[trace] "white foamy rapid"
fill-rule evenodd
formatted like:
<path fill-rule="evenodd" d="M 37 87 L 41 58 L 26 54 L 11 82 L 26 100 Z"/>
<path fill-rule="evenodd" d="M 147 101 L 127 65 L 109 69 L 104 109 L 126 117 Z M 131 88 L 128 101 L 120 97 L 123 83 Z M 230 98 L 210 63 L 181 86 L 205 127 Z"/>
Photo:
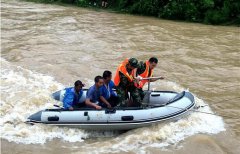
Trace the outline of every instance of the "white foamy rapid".
<path fill-rule="evenodd" d="M 170 145 L 175 145 L 186 138 L 198 133 L 211 134 L 216 134 L 220 132 L 225 130 L 223 119 L 219 116 L 212 115 L 196 112 L 194 112 L 184 118 L 177 121 L 158 124 L 151 127 L 149 127 L 132 130 L 113 139 L 100 143 L 96 143 L 96 145 L 87 146 L 84 148 L 88 148 L 94 153 L 106 153 L 110 152 L 116 153 L 120 151 L 133 151 L 136 153 L 146 153 L 147 148 L 155 147 L 156 148 L 164 148 Z M 174 91 L 180 92 L 185 89 L 175 83 L 167 81 L 168 82 L 153 83 L 153 87 L 162 87 L 166 89 L 170 89 Z M 195 96 L 195 101 L 198 106 L 202 106 L 207 105 L 203 100 Z M 211 109 L 207 106 L 203 107 L 198 110 L 202 112 L 213 113 Z M 93 147 L 102 147 L 100 148 L 95 148 L 93 151 Z"/>
<path fill-rule="evenodd" d="M 55 104 L 59 104 L 59 102 L 54 101 L 50 96 L 52 92 L 63 88 L 63 85 L 55 81 L 52 77 L 28 70 L 21 67 L 15 66 L 1 58 L 1 119 L 1 137 L 10 141 L 27 144 L 33 143 L 34 144 L 42 144 L 49 140 L 56 138 L 71 142 L 82 142 L 85 138 L 98 137 L 110 137 L 115 136 L 114 138 L 110 138 L 102 142 L 87 144 L 83 147 L 89 149 L 93 152 L 108 152 L 129 151 L 144 152 L 149 147 L 167 147 L 165 146 L 176 144 L 185 139 L 185 138 L 198 133 L 215 134 L 225 130 L 223 121 L 221 117 L 195 112 L 180 120 L 173 122 L 158 124 L 151 127 L 136 129 L 120 135 L 118 133 L 110 132 L 94 132 L 84 131 L 80 129 L 66 128 L 57 127 L 38 124 L 31 126 L 24 123 L 28 116 L 42 109 L 51 107 Z M 184 89 L 174 82 L 165 81 L 161 81 L 161 86 L 160 83 L 154 83 L 153 87 L 162 87 L 180 92 Z M 196 105 L 207 105 L 204 101 L 195 96 Z M 212 113 L 211 109 L 207 106 L 199 109 L 202 111 Z M 97 144 L 97 146 L 93 146 L 93 144 Z"/>
<path fill-rule="evenodd" d="M 54 104 L 60 104 L 51 98 L 51 93 L 55 91 L 63 88 L 63 85 L 55 81 L 52 77 L 48 76 L 25 69 L 21 67 L 12 65 L 8 62 L 1 58 L 1 111 L 1 137 L 8 140 L 13 142 L 30 144 L 31 143 L 44 143 L 48 140 L 55 138 L 62 138 L 67 141 L 73 142 L 80 141 L 87 136 L 82 130 L 74 129 L 61 128 L 57 127 L 52 127 L 41 125 L 37 125 L 31 126 L 24 123 L 28 116 L 42 109 L 47 108 L 52 108 Z"/>

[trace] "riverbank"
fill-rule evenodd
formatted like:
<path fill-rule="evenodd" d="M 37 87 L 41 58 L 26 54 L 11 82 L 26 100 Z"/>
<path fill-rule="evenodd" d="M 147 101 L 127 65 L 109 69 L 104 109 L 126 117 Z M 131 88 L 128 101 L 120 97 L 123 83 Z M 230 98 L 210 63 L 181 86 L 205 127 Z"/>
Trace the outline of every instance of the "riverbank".
<path fill-rule="evenodd" d="M 226 25 L 240 26 L 240 1 L 232 0 L 231 3 L 227 0 L 218 1 L 214 0 L 204 0 L 196 1 L 192 0 L 184 1 L 175 0 L 167 1 L 159 1 L 155 0 L 151 1 L 147 0 L 136 1 L 120 0 L 106 0 L 108 1 L 100 0 L 23 0 L 26 1 L 41 3 L 55 4 L 69 6 L 73 6 L 89 8 L 96 9 L 103 9 L 109 11 L 113 11 L 117 13 L 123 13 L 155 17 L 163 19 L 191 22 L 208 24 L 217 25 Z"/>

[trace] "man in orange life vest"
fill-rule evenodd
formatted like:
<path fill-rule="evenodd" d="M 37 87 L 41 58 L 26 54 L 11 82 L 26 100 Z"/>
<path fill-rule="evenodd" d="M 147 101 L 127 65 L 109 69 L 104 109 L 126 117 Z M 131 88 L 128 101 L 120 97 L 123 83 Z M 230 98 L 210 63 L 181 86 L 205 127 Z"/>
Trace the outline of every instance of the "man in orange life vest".
<path fill-rule="evenodd" d="M 136 76 L 136 69 L 138 65 L 138 60 L 134 58 L 129 58 L 131 59 L 126 59 L 118 66 L 114 80 L 114 85 L 115 83 L 117 93 L 119 97 L 119 100 L 120 106 L 125 107 L 127 106 L 126 99 L 128 95 L 128 93 L 129 91 L 133 100 L 134 106 L 140 106 L 141 98 L 139 92 L 139 91 L 135 85 L 133 84 L 139 80 L 135 78 Z"/>
<path fill-rule="evenodd" d="M 138 77 L 139 75 L 141 78 L 145 78 L 152 77 L 153 75 L 153 69 L 157 66 L 158 60 L 156 57 L 151 57 L 150 59 L 145 62 L 139 62 L 137 70 Z M 144 96 L 143 90 L 142 89 L 145 84 L 145 83 L 149 82 L 149 80 L 141 80 L 136 86 L 138 87 L 141 98 L 142 100 Z M 153 82 L 159 79 L 164 79 L 164 77 L 159 77 L 161 78 L 151 79 L 150 80 L 150 82 Z"/>

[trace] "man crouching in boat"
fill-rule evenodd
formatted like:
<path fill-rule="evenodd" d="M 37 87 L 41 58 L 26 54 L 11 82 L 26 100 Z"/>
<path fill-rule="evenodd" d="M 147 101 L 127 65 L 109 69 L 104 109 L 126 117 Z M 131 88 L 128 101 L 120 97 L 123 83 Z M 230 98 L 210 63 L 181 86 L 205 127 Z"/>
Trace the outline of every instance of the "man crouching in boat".
<path fill-rule="evenodd" d="M 128 97 L 128 92 L 130 92 L 130 94 L 133 99 L 133 106 L 141 106 L 141 98 L 138 90 L 137 87 L 134 86 L 134 84 L 136 80 L 135 75 L 136 77 L 136 69 L 138 65 L 138 60 L 134 58 L 129 58 L 131 59 L 126 59 L 118 66 L 114 80 L 114 85 L 115 83 L 117 93 L 119 98 L 119 102 L 121 107 L 127 107 L 128 105 L 126 101 L 127 95 Z"/>
<path fill-rule="evenodd" d="M 89 88 L 89 90 L 87 92 L 86 101 L 86 105 L 94 108 L 98 110 L 102 109 L 102 108 L 99 103 L 99 101 L 103 102 L 108 108 L 111 108 L 111 106 L 109 102 L 103 97 L 102 92 L 102 87 L 104 83 L 103 77 L 99 76 L 96 76 L 94 80 L 95 82 L 95 84 Z"/>
<path fill-rule="evenodd" d="M 157 66 L 158 60 L 156 57 L 151 57 L 150 59 L 145 61 L 145 62 L 140 61 L 138 65 L 137 72 L 138 76 L 140 76 L 140 78 L 148 78 L 153 76 L 153 71 L 156 66 Z M 141 96 L 142 100 L 144 96 L 144 93 L 142 89 L 145 84 L 146 83 L 150 81 L 151 82 L 152 82 L 156 81 L 160 79 L 164 79 L 164 77 L 160 77 L 158 78 L 147 80 L 142 80 L 140 81 L 136 84 L 135 85 L 139 90 L 139 92 Z"/>
<path fill-rule="evenodd" d="M 65 91 L 66 89 L 65 95 L 63 99 L 63 101 L 64 109 L 69 110 L 75 110 L 73 109 L 83 107 L 85 106 L 85 102 L 80 102 L 80 99 L 83 93 L 82 87 L 84 87 L 84 84 L 79 80 L 78 80 L 74 83 L 74 87 L 66 88 Z"/>

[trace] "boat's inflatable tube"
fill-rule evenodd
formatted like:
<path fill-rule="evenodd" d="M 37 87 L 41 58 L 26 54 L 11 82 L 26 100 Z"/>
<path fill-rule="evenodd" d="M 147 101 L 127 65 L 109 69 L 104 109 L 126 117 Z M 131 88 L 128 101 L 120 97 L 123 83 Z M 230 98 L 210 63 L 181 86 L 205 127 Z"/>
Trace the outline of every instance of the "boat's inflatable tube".
<path fill-rule="evenodd" d="M 90 108 L 83 108 L 76 110 L 72 111 L 68 111 L 61 109 L 48 109 L 40 111 L 32 115 L 28 118 L 28 122 L 33 123 L 42 123 L 44 124 L 61 126 L 76 127 L 89 130 L 127 130 L 146 126 L 163 121 L 173 119 L 179 118 L 188 113 L 195 105 L 194 98 L 192 94 L 184 91 L 180 93 L 173 92 L 169 91 L 155 91 L 150 93 L 149 102 L 145 107 L 123 107 L 125 108 L 118 107 L 111 109 L 107 109 L 97 110 Z M 56 99 L 61 101 L 64 96 L 64 91 L 59 91 L 53 94 L 53 96 Z M 86 90 L 84 90 L 84 93 L 81 99 L 84 101 L 86 97 Z"/>

